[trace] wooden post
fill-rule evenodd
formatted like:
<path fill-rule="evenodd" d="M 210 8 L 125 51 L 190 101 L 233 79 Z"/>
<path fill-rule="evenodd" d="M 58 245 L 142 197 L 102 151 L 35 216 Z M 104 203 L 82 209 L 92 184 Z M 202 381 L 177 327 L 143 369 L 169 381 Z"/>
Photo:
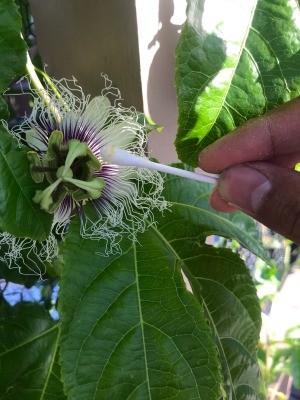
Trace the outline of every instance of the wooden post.
<path fill-rule="evenodd" d="M 102 72 L 108 75 L 114 86 L 119 88 L 124 99 L 123 106 L 135 106 L 139 111 L 143 111 L 138 42 L 135 1 L 130 0 L 31 0 L 29 2 L 34 19 L 39 51 L 43 61 L 47 65 L 46 70 L 48 74 L 58 79 L 63 77 L 68 78 L 75 77 L 86 93 L 94 96 L 99 95 L 104 82 L 100 75 Z"/>

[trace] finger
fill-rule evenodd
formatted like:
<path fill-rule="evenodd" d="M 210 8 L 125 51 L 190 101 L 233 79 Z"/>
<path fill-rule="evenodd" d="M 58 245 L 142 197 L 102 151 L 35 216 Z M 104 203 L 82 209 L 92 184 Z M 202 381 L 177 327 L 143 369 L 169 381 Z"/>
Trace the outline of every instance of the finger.
<path fill-rule="evenodd" d="M 223 137 L 213 144 L 205 149 L 199 156 L 199 166 L 207 172 L 218 173 L 227 168 L 233 165 L 241 164 L 252 161 L 256 161 L 269 160 L 277 156 L 293 153 L 300 151 L 300 97 L 287 103 L 260 117 L 248 121 L 239 127 L 233 132 Z"/>
<path fill-rule="evenodd" d="M 296 165 L 296 164 L 300 162 L 300 152 L 298 151 L 296 151 L 296 152 L 273 157 L 269 162 L 273 164 L 287 168 L 294 169 Z"/>
<path fill-rule="evenodd" d="M 295 242 L 300 243 L 300 195 L 300 173 L 268 163 L 259 162 L 245 165 L 240 165 L 232 167 L 222 173 L 219 181 L 218 188 L 223 199 L 256 219 L 273 230 L 289 238 Z"/>
<path fill-rule="evenodd" d="M 219 190 L 216 188 L 214 188 L 210 196 L 210 205 L 216 210 L 223 213 L 229 213 L 237 211 L 237 209 L 235 206 L 231 205 L 221 197 Z"/>

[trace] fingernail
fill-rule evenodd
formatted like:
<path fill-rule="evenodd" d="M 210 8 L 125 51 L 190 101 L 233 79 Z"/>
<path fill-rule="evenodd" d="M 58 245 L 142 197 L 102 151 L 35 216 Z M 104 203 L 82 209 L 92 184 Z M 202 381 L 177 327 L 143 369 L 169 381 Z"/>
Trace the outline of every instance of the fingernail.
<path fill-rule="evenodd" d="M 257 170 L 257 169 L 246 166 L 236 166 L 222 172 L 218 187 L 222 197 L 228 202 L 234 205 L 244 211 L 248 211 L 255 214 L 271 189 L 271 183 L 266 176 Z"/>

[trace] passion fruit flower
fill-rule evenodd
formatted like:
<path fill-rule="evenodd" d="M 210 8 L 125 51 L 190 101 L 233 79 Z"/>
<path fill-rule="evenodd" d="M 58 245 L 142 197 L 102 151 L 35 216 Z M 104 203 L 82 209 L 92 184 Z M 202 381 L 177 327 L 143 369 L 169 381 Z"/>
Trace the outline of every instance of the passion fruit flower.
<path fill-rule="evenodd" d="M 81 234 L 84 238 L 88 238 L 104 242 L 104 255 L 120 252 L 119 244 L 123 235 L 129 236 L 132 240 L 136 240 L 136 234 L 145 230 L 147 226 L 154 223 L 153 210 L 163 211 L 168 208 L 168 204 L 162 196 L 163 178 L 157 171 L 169 173 L 197 180 L 216 183 L 215 177 L 201 175 L 152 162 L 145 155 L 145 147 L 147 140 L 147 129 L 139 121 L 139 114 L 133 109 L 123 108 L 120 104 L 121 97 L 119 92 L 104 75 L 106 86 L 100 96 L 92 99 L 84 94 L 82 90 L 74 81 L 62 80 L 58 81 L 51 82 L 44 88 L 31 89 L 34 99 L 32 112 L 22 125 L 14 128 L 11 132 L 17 139 L 26 143 L 31 149 L 28 153 L 32 178 L 38 183 L 46 181 L 47 187 L 43 190 L 37 190 L 32 200 L 46 212 L 54 214 L 52 231 L 47 240 L 41 243 L 28 239 L 18 239 L 7 233 L 0 233 L 0 246 L 6 246 L 5 260 L 9 266 L 17 264 L 21 260 L 28 272 L 40 270 L 35 260 L 45 264 L 58 256 L 57 233 L 63 237 L 67 230 L 71 218 L 76 212 L 80 216 Z M 87 213 L 85 207 L 89 204 L 91 206 Z M 108 97 L 114 100 L 112 105 Z M 31 262 L 26 262 L 26 255 Z M 40 276 L 45 271 L 39 271 Z"/>
<path fill-rule="evenodd" d="M 99 96 L 92 99 L 84 94 L 80 87 L 75 82 L 64 80 L 54 81 L 59 97 L 52 95 L 49 87 L 45 88 L 49 99 L 48 104 L 32 89 L 34 99 L 32 113 L 21 126 L 15 128 L 12 132 L 32 149 L 28 154 L 32 178 L 37 182 L 48 182 L 46 189 L 37 191 L 32 199 L 45 211 L 54 214 L 53 230 L 65 232 L 71 218 L 75 213 L 79 213 L 81 224 L 81 235 L 85 238 L 105 241 L 106 246 L 105 255 L 119 251 L 119 243 L 124 233 L 134 240 L 137 232 L 143 232 L 149 224 L 154 224 L 153 209 L 164 210 L 169 206 L 161 194 L 163 187 L 163 178 L 158 172 L 144 168 L 135 168 L 107 162 L 103 156 L 105 148 L 117 148 L 139 157 L 146 158 L 145 149 L 147 134 L 145 126 L 139 123 L 139 114 L 133 109 L 126 109 L 119 104 L 121 99 L 119 91 L 111 86 L 110 81 L 106 80 L 106 87 Z M 84 210 L 88 202 L 93 210 L 93 218 Z M 109 97 L 113 99 L 112 105 Z"/>

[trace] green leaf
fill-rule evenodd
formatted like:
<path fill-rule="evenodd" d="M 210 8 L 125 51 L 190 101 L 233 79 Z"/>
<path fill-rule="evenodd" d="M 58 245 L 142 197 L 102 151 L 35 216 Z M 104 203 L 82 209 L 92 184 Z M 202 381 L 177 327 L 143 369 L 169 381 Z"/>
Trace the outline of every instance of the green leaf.
<path fill-rule="evenodd" d="M 41 186 L 35 183 L 32 179 L 29 172 L 29 163 L 27 157 L 28 148 L 24 146 L 20 147 L 17 141 L 0 126 L 0 230 L 9 232 L 17 237 L 26 237 L 38 240 L 45 240 L 50 232 L 53 216 L 41 210 L 32 200 L 37 189 L 41 189 Z"/>
<path fill-rule="evenodd" d="M 60 286 L 61 346 L 61 356 L 63 379 L 66 391 L 70 400 L 79 399 L 153 399 L 157 400 L 174 399 L 192 399 L 211 400 L 220 398 L 220 369 L 215 347 L 201 305 L 192 294 L 187 291 L 181 273 L 181 261 L 163 236 L 152 226 L 143 234 L 139 236 L 139 243 L 132 243 L 124 240 L 121 245 L 124 254 L 107 257 L 98 254 L 104 251 L 99 242 L 80 238 L 78 222 L 72 221 L 65 248 L 65 267 Z"/>
<path fill-rule="evenodd" d="M 267 256 L 262 244 L 258 230 L 253 219 L 240 212 L 229 214 L 220 213 L 214 210 L 209 206 L 208 201 L 211 190 L 211 185 L 169 175 L 165 178 L 164 191 L 163 193 L 165 198 L 171 205 L 170 212 L 165 212 L 163 216 L 156 212 L 155 219 L 159 222 L 161 232 L 167 239 L 172 241 L 176 240 L 180 241 L 182 248 L 192 249 L 202 244 L 208 235 L 216 235 L 237 240 L 241 245 L 268 262 Z"/>
<path fill-rule="evenodd" d="M 204 246 L 204 239 L 211 234 L 216 234 L 227 237 L 233 237 L 243 245 L 262 257 L 266 257 L 259 236 L 254 220 L 239 213 L 230 215 L 218 213 L 211 209 L 208 204 L 208 197 L 211 189 L 210 185 L 175 177 L 169 176 L 165 180 L 164 196 L 171 204 L 171 212 L 165 212 L 163 216 L 156 215 L 159 232 L 180 259 L 183 270 L 192 285 L 193 291 L 205 308 L 207 316 L 212 328 L 212 335 L 216 341 L 219 351 L 219 356 L 221 360 L 224 380 L 224 387 L 229 398 L 237 400 L 244 399 L 260 399 L 264 398 L 259 368 L 256 353 L 261 323 L 260 306 L 250 274 L 240 258 L 229 250 L 216 249 L 211 246 Z"/>
<path fill-rule="evenodd" d="M 21 38 L 20 34 L 22 25 L 20 16 L 18 12 L 16 4 L 13 0 L 1 0 L 0 13 L 0 68 L 1 72 L 0 77 L 0 93 L 2 94 L 7 88 L 13 79 L 15 77 L 22 74 L 24 72 L 26 60 L 26 53 L 27 47 L 25 43 Z M 7 107 L 1 95 L 0 98 L 0 119 L 8 117 Z"/>
<path fill-rule="evenodd" d="M 299 22 L 300 16 L 299 5 L 295 1 L 283 0 L 255 0 L 241 1 L 228 0 L 220 2 L 219 0 L 188 0 L 187 21 L 182 31 L 177 51 L 176 74 L 176 83 L 178 95 L 179 117 L 179 126 L 176 144 L 180 159 L 190 165 L 196 166 L 199 153 L 205 147 L 249 119 L 259 115 L 299 95 L 300 91 L 300 37 Z"/>
<path fill-rule="evenodd" d="M 298 389 L 300 389 L 300 345 L 298 344 L 292 348 L 291 361 L 291 374 L 293 378 L 293 382 L 294 386 Z"/>
<path fill-rule="evenodd" d="M 7 119 L 9 115 L 7 105 L 2 96 L 0 96 L 0 118 L 3 119 Z"/>
<path fill-rule="evenodd" d="M 11 282 L 19 284 L 23 284 L 27 288 L 31 287 L 36 283 L 39 278 L 36 276 L 20 274 L 19 267 L 19 266 L 14 264 L 15 268 L 9 268 L 7 264 L 5 262 L 0 260 L 0 279 L 4 279 L 7 282 Z M 27 267 L 25 270 L 27 272 L 32 272 L 33 271 L 29 271 Z M 0 258 L 2 255 L 2 245 L 1 248 L 1 253 Z M 20 263 L 22 263 L 22 260 L 20 260 Z"/>
<path fill-rule="evenodd" d="M 247 399 L 264 399 L 265 395 L 257 358 L 257 346 L 259 338 L 261 323 L 261 314 L 259 302 L 253 282 L 248 270 L 238 256 L 227 249 L 216 249 L 210 246 L 203 246 L 191 255 L 188 251 L 183 259 L 187 268 L 184 270 L 191 284 L 193 291 L 197 296 L 200 302 L 204 304 L 219 351 L 224 379 L 224 388 L 228 398 L 236 400 Z"/>
<path fill-rule="evenodd" d="M 44 308 L 40 305 L 28 303 L 22 303 L 13 307 L 5 306 L 0 309 L 0 398 L 3 400 L 35 400 L 66 400 L 62 390 L 62 385 L 60 379 L 60 367 L 57 359 L 58 326 L 50 317 Z"/>

